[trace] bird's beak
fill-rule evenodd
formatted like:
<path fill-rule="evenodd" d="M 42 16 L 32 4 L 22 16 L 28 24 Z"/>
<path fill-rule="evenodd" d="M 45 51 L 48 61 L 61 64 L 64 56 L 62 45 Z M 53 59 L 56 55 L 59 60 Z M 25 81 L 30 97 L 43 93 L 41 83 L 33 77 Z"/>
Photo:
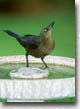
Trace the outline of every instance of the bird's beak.
<path fill-rule="evenodd" d="M 48 30 L 51 30 L 52 29 L 54 24 L 56 23 L 54 21 L 47 26 Z"/>

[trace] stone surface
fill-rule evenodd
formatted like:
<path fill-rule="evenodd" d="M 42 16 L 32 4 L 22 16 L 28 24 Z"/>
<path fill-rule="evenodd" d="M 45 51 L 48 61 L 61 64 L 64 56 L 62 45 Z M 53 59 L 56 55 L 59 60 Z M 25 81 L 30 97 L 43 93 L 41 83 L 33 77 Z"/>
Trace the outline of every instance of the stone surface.
<path fill-rule="evenodd" d="M 10 74 L 11 78 L 16 79 L 14 78 L 19 78 L 32 79 L 40 78 L 47 77 L 49 73 L 48 70 L 43 70 L 39 68 L 35 68 L 27 67 L 29 68 L 25 67 L 23 68 L 18 69 L 17 73 L 16 71 L 14 71 L 10 72 Z"/>
<path fill-rule="evenodd" d="M 39 80 L 0 80 L 0 98 L 6 98 L 10 100 L 19 100 L 17 99 L 25 100 L 26 102 L 26 98 L 28 100 L 32 100 L 36 101 L 34 100 L 44 99 L 57 98 L 70 97 L 75 96 L 75 79 L 73 78 L 69 78 L 65 79 L 61 79 L 45 80 L 47 79 Z"/>
<path fill-rule="evenodd" d="M 75 67 L 75 59 L 67 57 L 55 56 L 46 56 L 45 59 L 46 64 L 47 63 L 54 64 L 55 63 L 56 64 L 63 65 L 63 64 L 73 67 Z M 4 56 L 0 57 L 0 64 L 11 63 L 26 63 L 26 59 L 24 55 L 21 55 L 17 56 Z M 42 63 L 41 59 L 32 57 L 33 56 L 29 56 L 29 63 Z"/>

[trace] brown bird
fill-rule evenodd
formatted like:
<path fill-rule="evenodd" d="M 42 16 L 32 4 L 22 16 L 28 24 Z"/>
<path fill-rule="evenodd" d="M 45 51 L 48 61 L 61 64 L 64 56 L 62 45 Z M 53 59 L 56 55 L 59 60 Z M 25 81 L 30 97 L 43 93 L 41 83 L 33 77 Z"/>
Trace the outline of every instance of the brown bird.
<path fill-rule="evenodd" d="M 28 59 L 28 55 L 31 55 L 37 58 L 41 58 L 41 59 L 45 65 L 45 69 L 46 68 L 48 67 L 44 60 L 45 56 L 49 55 L 51 53 L 55 46 L 55 43 L 53 39 L 52 40 L 51 30 L 54 24 L 54 22 L 51 23 L 43 29 L 42 30 L 40 33 L 40 36 L 30 35 L 26 35 L 23 37 L 22 37 L 14 32 L 13 32 L 9 30 L 4 30 L 4 32 L 8 33 L 10 36 L 15 37 L 20 44 L 24 47 L 27 52 L 26 55 L 27 67 L 29 67 Z"/>

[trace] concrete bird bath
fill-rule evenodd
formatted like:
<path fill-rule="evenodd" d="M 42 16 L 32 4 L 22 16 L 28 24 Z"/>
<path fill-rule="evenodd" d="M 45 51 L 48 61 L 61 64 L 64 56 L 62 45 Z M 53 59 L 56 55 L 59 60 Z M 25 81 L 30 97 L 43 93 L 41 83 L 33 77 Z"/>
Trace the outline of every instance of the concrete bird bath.
<path fill-rule="evenodd" d="M 3 69 L 7 69 L 9 63 L 9 66 L 13 66 L 14 67 L 14 71 L 13 70 L 7 75 L 11 77 L 12 78 L 7 79 L 1 78 L 0 81 L 0 99 L 6 99 L 6 102 L 20 102 L 31 102 L 29 101 L 38 102 L 42 102 L 46 99 L 53 99 L 58 98 L 71 97 L 75 96 L 75 76 L 63 78 L 54 78 L 55 74 L 55 70 L 57 69 L 57 71 L 62 71 L 57 74 L 60 75 L 63 70 L 61 69 L 65 69 L 66 73 L 65 71 L 65 74 L 69 73 L 68 74 L 72 71 L 73 75 L 75 72 L 75 60 L 71 58 L 55 56 L 47 56 L 45 59 L 46 63 L 50 64 L 48 65 L 50 66 L 54 66 L 52 70 L 53 70 L 53 78 L 51 75 L 49 71 L 49 69 L 42 69 L 42 72 L 39 71 L 41 71 L 42 63 L 40 59 L 37 59 L 33 57 L 29 56 L 29 62 L 31 63 L 30 66 L 31 66 L 29 69 L 28 67 L 28 74 L 26 73 L 22 73 L 19 71 L 23 71 L 24 68 L 26 70 L 25 66 L 23 66 L 22 65 L 23 63 L 25 65 L 26 59 L 25 61 L 25 56 L 3 56 L 5 57 L 0 57 L 0 68 L 1 70 L 4 66 L 5 68 Z M 36 73 L 32 72 L 32 71 L 36 69 L 37 69 L 38 72 Z M 31 67 L 34 66 L 32 65 L 37 65 L 37 67 Z M 22 67 L 22 69 L 19 65 L 20 63 Z M 20 69 L 15 69 L 15 68 L 19 68 Z M 29 71 L 30 71 L 33 73 L 30 73 Z M 17 73 L 14 72 L 16 72 L 17 70 Z M 39 63 L 39 67 L 38 65 Z"/>

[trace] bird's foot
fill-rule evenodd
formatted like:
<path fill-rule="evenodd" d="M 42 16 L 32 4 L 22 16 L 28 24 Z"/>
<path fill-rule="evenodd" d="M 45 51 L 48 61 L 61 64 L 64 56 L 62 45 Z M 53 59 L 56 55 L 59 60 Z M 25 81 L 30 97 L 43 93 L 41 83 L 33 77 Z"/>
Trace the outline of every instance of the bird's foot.
<path fill-rule="evenodd" d="M 29 65 L 26 65 L 26 67 L 29 67 Z"/>
<path fill-rule="evenodd" d="M 45 69 L 50 67 L 46 66 L 45 65 Z"/>
<path fill-rule="evenodd" d="M 42 66 L 41 69 L 48 69 L 50 67 L 46 66 Z"/>

